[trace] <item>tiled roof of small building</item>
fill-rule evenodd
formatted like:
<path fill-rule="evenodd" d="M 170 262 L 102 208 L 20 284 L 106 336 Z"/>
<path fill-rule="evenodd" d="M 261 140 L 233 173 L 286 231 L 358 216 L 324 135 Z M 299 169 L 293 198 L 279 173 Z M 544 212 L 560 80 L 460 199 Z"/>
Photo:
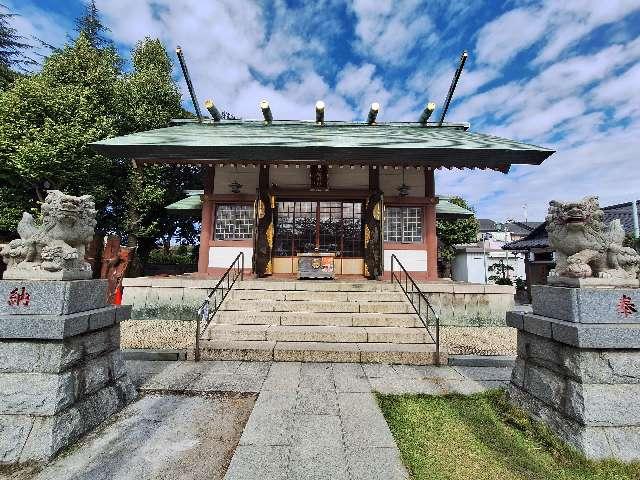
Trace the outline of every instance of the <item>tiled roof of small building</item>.
<path fill-rule="evenodd" d="M 486 232 L 497 231 L 497 226 L 496 222 L 490 219 L 485 219 L 479 218 L 478 220 L 479 224 L 479 228 L 480 232 Z"/>
<path fill-rule="evenodd" d="M 526 235 L 542 223 L 543 222 L 509 222 L 503 225 L 490 219 L 478 219 L 480 226 L 479 228 L 480 232 L 496 232 L 505 230 L 505 225 L 507 231 L 517 235 Z"/>
<path fill-rule="evenodd" d="M 528 250 L 534 248 L 549 248 L 548 237 L 546 229 L 546 222 L 542 222 L 526 236 L 522 239 L 505 244 L 502 248 L 506 250 Z"/>
<path fill-rule="evenodd" d="M 604 213 L 605 222 L 609 223 L 611 221 L 615 219 L 620 219 L 622 226 L 627 234 L 633 234 L 633 221 L 632 202 L 628 202 L 601 208 Z M 638 221 L 640 224 L 640 200 L 636 201 L 638 213 Z"/>
<path fill-rule="evenodd" d="M 505 244 L 502 248 L 510 250 L 527 250 L 533 248 L 549 248 L 548 237 L 546 229 L 546 221 L 537 227 L 523 239 Z M 619 218 L 627 236 L 633 234 L 633 226 L 632 203 L 627 201 L 627 203 L 619 204 L 605 207 L 601 207 L 604 213 L 604 221 L 607 225 L 612 221 Z M 640 201 L 637 200 L 638 210 L 640 210 Z"/>

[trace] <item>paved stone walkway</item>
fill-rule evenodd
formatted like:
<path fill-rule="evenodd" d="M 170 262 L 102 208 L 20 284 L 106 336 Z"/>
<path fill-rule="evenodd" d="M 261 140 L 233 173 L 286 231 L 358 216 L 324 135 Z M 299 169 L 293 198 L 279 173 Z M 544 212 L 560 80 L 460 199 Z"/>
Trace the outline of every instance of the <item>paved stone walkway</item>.
<path fill-rule="evenodd" d="M 221 361 L 217 362 L 165 362 L 127 361 L 132 379 L 144 396 L 41 470 L 28 467 L 9 476 L 10 480 L 106 480 L 182 478 L 186 479 L 269 480 L 275 479 L 390 480 L 409 478 L 389 429 L 372 392 L 445 394 L 450 392 L 473 393 L 507 384 L 511 368 L 409 366 L 374 364 L 298 363 Z"/>
<path fill-rule="evenodd" d="M 361 479 L 407 479 L 408 475 L 401 462 L 398 450 L 372 392 L 443 394 L 453 392 L 468 394 L 504 385 L 510 377 L 511 368 L 410 366 L 374 364 L 289 363 L 245 362 L 148 362 L 132 361 L 127 364 L 141 391 L 198 393 L 215 392 L 253 392 L 259 395 L 236 449 L 225 477 L 229 480 L 312 479 L 352 480 Z"/>

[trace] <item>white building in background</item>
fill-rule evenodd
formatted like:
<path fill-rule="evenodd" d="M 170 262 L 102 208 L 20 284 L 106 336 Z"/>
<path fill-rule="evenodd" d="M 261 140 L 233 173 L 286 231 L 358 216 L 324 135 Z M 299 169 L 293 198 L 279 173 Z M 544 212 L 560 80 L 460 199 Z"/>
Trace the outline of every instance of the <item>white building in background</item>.
<path fill-rule="evenodd" d="M 502 224 L 489 219 L 478 219 L 479 223 L 478 243 L 466 244 L 456 246 L 456 255 L 452 264 L 452 275 L 454 280 L 476 283 L 494 283 L 488 278 L 494 275 L 500 275 L 499 271 L 490 271 L 489 267 L 502 261 L 506 265 L 513 267 L 513 270 L 507 271 L 507 275 L 514 283 L 516 278 L 526 279 L 525 258 L 523 253 L 505 251 L 501 247 L 509 242 L 523 238 L 536 228 L 542 222 L 523 222 L 509 221 Z"/>
<path fill-rule="evenodd" d="M 452 264 L 452 272 L 453 280 L 474 283 L 494 283 L 488 278 L 493 275 L 499 275 L 498 271 L 489 271 L 490 265 L 499 264 L 501 260 L 506 265 L 513 267 L 514 270 L 507 271 L 507 275 L 515 284 L 515 279 L 519 277 L 525 279 L 526 275 L 525 270 L 524 254 L 506 251 L 502 249 L 503 242 L 498 242 L 491 240 L 487 240 L 472 244 L 456 245 L 456 255 Z"/>

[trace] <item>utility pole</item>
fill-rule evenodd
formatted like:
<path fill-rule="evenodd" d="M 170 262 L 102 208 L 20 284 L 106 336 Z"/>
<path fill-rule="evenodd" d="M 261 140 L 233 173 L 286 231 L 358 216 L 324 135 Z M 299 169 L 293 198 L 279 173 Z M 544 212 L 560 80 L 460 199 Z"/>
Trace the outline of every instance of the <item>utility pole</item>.
<path fill-rule="evenodd" d="M 487 266 L 486 255 L 486 245 L 485 241 L 492 237 L 490 233 L 484 233 L 486 234 L 482 234 L 483 255 L 484 275 L 484 283 L 487 284 L 488 282 Z"/>
<path fill-rule="evenodd" d="M 511 221 L 511 222 L 514 220 L 506 220 L 504 224 L 505 242 L 507 239 L 507 231 L 508 233 L 507 223 Z M 509 259 L 509 255 L 508 250 L 505 250 L 506 259 L 505 261 L 505 265 L 508 266 Z M 508 276 L 508 269 L 507 269 L 504 276 Z M 509 241 L 511 241 L 511 237 L 510 236 Z"/>
<path fill-rule="evenodd" d="M 632 202 L 632 206 L 633 228 L 633 236 L 637 241 L 640 237 L 640 230 L 638 216 L 638 210 L 637 206 L 638 200 L 633 200 Z"/>

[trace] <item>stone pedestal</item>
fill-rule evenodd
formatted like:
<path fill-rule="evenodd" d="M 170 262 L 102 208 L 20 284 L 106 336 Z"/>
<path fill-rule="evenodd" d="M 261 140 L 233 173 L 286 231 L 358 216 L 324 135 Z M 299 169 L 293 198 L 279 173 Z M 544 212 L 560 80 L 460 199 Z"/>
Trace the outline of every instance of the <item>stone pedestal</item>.
<path fill-rule="evenodd" d="M 616 458 L 625 461 L 638 461 L 640 456 L 640 314 L 636 311 L 640 305 L 640 290 L 612 288 L 604 289 L 533 286 L 533 313 L 507 312 L 507 324 L 518 329 L 518 351 L 510 387 L 512 401 L 543 421 L 562 438 L 592 459 Z"/>
<path fill-rule="evenodd" d="M 0 464 L 6 464 L 48 460 L 136 398 L 136 391 L 128 375 L 120 350 L 120 321 L 129 317 L 131 307 L 106 305 L 107 280 L 51 281 L 17 280 L 1 280 L 0 285 Z"/>

